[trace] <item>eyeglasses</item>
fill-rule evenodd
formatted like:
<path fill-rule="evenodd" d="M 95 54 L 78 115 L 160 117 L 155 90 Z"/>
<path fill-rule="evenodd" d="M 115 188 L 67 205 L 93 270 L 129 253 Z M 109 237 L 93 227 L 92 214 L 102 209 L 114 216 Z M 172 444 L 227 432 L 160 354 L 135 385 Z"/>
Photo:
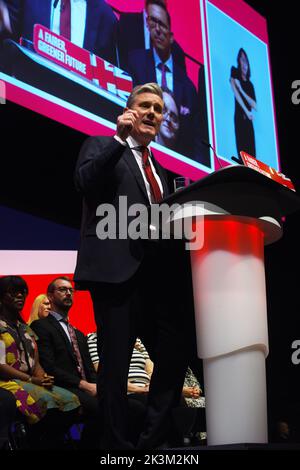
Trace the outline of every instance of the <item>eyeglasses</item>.
<path fill-rule="evenodd" d="M 54 289 L 58 291 L 61 293 L 65 294 L 69 291 L 71 295 L 73 295 L 75 291 L 75 289 L 71 287 L 70 288 L 68 287 L 59 287 Z"/>
<path fill-rule="evenodd" d="M 28 295 L 28 291 L 26 289 L 18 290 L 10 289 L 12 290 L 7 291 L 7 295 L 8 294 L 12 297 L 14 298 L 20 295 L 23 295 L 21 296 L 26 297 Z"/>
<path fill-rule="evenodd" d="M 155 27 L 159 27 L 162 31 L 166 32 L 169 31 L 169 27 L 160 20 L 152 16 L 148 15 L 147 20 L 148 23 L 150 27 L 154 28 Z"/>
<path fill-rule="evenodd" d="M 176 125 L 180 124 L 179 123 L 179 120 L 178 115 L 176 115 L 173 111 L 167 110 L 165 107 L 163 110 L 163 116 L 165 120 L 168 118 L 169 118 L 172 123 Z"/>

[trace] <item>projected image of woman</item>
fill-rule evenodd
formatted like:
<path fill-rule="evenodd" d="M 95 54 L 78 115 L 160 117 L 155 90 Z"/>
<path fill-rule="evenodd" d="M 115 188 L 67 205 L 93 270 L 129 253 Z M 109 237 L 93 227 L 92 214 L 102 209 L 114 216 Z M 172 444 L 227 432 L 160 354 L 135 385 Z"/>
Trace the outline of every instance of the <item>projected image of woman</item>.
<path fill-rule="evenodd" d="M 236 143 L 238 155 L 240 157 L 240 151 L 244 151 L 255 157 L 256 157 L 255 137 L 254 133 L 253 120 L 254 118 L 253 111 L 257 109 L 256 97 L 254 87 L 250 79 L 251 74 L 250 69 L 250 65 L 248 57 L 244 49 L 240 48 L 237 58 L 237 68 L 232 66 L 230 81 L 235 99 L 235 112 L 234 119 Z"/>

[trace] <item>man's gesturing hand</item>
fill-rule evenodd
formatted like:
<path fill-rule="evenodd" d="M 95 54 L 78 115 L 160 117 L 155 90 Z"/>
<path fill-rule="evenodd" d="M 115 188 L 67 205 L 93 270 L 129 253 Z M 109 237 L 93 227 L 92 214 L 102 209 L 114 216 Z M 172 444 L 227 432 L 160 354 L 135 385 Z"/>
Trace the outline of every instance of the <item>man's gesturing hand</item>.
<path fill-rule="evenodd" d="M 130 109 L 126 109 L 122 115 L 118 116 L 117 123 L 117 135 L 121 140 L 125 141 L 127 137 L 128 137 L 134 126 L 136 122 L 138 115 L 137 111 Z"/>

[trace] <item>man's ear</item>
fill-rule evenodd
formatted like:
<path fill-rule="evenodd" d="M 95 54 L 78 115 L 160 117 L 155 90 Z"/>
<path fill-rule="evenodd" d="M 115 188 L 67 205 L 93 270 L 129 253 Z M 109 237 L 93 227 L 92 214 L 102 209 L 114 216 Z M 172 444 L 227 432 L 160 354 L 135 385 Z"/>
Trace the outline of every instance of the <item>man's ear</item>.
<path fill-rule="evenodd" d="M 170 32 L 170 43 L 173 44 L 174 40 L 174 36 L 173 32 Z"/>

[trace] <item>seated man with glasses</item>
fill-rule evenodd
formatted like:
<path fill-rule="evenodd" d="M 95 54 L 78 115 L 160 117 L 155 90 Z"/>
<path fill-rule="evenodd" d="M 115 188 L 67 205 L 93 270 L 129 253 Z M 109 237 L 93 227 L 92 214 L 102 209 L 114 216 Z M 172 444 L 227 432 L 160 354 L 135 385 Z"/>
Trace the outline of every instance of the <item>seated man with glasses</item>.
<path fill-rule="evenodd" d="M 98 429 L 98 403 L 96 395 L 96 374 L 90 358 L 86 337 L 83 333 L 70 324 L 68 316 L 73 303 L 74 289 L 68 277 L 60 277 L 53 280 L 48 286 L 47 295 L 51 304 L 51 311 L 47 317 L 33 322 L 30 326 L 38 336 L 38 345 L 40 362 L 55 379 L 55 383 L 71 391 L 77 395 L 82 406 L 84 426 L 81 442 L 83 448 L 98 448 L 100 429 Z"/>

